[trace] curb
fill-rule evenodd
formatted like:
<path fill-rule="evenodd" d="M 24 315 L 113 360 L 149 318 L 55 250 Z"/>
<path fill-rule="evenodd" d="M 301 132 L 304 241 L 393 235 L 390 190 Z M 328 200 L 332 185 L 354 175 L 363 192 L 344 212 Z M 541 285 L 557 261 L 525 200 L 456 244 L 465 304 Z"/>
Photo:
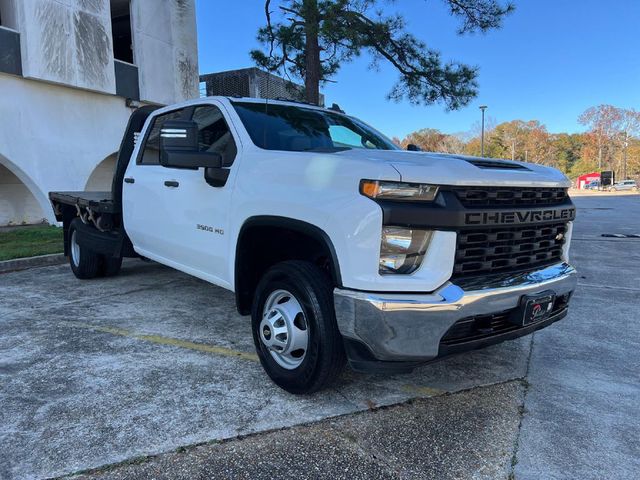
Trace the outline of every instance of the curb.
<path fill-rule="evenodd" d="M 39 267 L 58 265 L 66 262 L 67 260 L 64 254 L 51 254 L 32 257 L 13 259 L 12 260 L 0 261 L 0 274 L 5 273 Z"/>

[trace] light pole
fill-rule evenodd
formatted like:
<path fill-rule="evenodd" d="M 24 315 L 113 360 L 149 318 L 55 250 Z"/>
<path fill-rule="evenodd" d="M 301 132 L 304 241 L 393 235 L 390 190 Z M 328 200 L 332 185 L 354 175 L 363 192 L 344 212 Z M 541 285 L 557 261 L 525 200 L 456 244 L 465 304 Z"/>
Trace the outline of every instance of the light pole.
<path fill-rule="evenodd" d="M 623 173 L 624 177 L 623 180 L 625 180 L 628 178 L 627 175 L 627 149 L 629 144 L 628 137 L 628 131 L 625 131 L 624 149 L 623 164 Z"/>
<path fill-rule="evenodd" d="M 482 116 L 481 137 L 481 156 L 484 157 L 484 138 L 485 118 L 485 111 L 487 107 L 486 105 L 482 105 L 479 107 L 482 112 Z"/>

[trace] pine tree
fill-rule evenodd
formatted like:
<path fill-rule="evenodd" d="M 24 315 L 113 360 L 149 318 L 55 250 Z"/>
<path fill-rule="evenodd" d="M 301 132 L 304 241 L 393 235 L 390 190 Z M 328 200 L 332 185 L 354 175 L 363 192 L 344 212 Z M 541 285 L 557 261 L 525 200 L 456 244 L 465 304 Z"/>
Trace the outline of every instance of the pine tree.
<path fill-rule="evenodd" d="M 273 72 L 283 72 L 286 76 L 304 79 L 306 101 L 318 105 L 320 85 L 332 80 L 342 65 L 365 52 L 370 54 L 374 66 L 383 61 L 389 62 L 399 72 L 400 78 L 387 97 L 397 100 L 407 98 L 411 103 L 427 105 L 442 101 L 448 109 L 459 109 L 476 96 L 478 68 L 456 62 L 443 62 L 440 53 L 407 32 L 405 19 L 399 14 L 384 15 L 380 7 L 382 0 L 283 0 L 277 1 L 265 0 L 266 25 L 258 31 L 258 40 L 265 45 L 265 50 L 252 50 L 251 55 L 257 65 Z M 514 9 L 511 3 L 502 4 L 501 0 L 442 0 L 452 15 L 462 21 L 457 33 L 482 32 L 501 27 L 502 19 Z M 273 20 L 276 13 L 279 19 Z"/>

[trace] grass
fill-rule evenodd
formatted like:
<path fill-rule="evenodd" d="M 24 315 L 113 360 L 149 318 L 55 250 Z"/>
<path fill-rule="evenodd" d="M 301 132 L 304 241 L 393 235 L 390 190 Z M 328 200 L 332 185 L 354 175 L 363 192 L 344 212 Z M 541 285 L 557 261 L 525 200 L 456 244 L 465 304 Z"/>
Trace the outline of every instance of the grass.
<path fill-rule="evenodd" d="M 5 231 L 0 230 L 0 261 L 56 253 L 62 253 L 63 249 L 63 231 L 61 227 L 48 226 L 22 227 Z"/>

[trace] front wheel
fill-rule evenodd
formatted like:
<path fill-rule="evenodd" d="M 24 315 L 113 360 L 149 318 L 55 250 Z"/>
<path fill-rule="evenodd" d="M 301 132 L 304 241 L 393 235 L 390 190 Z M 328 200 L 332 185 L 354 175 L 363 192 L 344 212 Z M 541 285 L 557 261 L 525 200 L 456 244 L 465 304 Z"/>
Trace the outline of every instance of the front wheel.
<path fill-rule="evenodd" d="M 293 394 L 307 394 L 320 390 L 334 381 L 344 367 L 345 359 L 341 336 L 336 323 L 331 283 L 322 270 L 310 262 L 298 261 L 286 261 L 273 266 L 260 281 L 255 293 L 252 311 L 252 328 L 254 341 L 261 364 L 268 375 L 278 386 Z"/>

